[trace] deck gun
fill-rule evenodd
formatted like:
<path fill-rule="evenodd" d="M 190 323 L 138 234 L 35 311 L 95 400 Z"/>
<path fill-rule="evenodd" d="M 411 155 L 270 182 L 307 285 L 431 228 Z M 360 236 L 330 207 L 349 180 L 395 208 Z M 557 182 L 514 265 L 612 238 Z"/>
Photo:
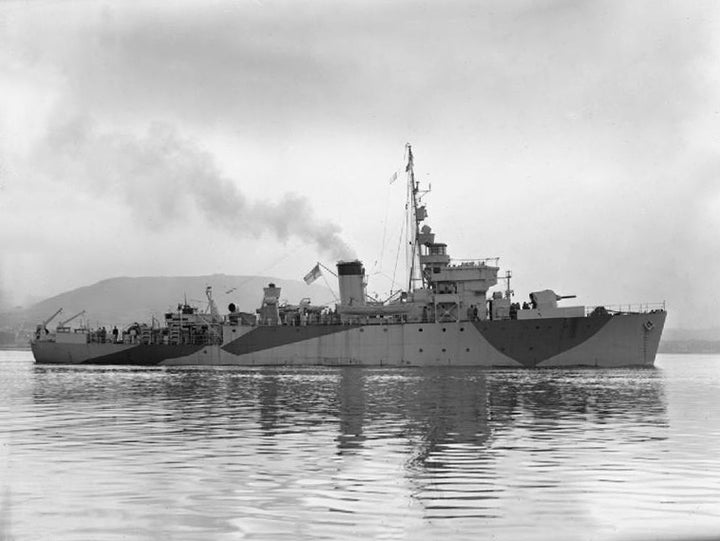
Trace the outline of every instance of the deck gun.
<path fill-rule="evenodd" d="M 543 309 L 546 308 L 557 308 L 557 301 L 564 299 L 576 298 L 576 295 L 558 295 L 552 290 L 543 290 L 530 293 L 530 297 L 533 308 Z"/>

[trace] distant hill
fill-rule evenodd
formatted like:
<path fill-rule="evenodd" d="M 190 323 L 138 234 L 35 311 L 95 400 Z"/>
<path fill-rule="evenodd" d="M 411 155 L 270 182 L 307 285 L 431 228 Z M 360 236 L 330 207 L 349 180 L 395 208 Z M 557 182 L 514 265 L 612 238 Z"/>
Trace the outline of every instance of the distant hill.
<path fill-rule="evenodd" d="M 161 320 L 166 311 L 174 309 L 187 298 L 189 303 L 203 310 L 207 307 L 206 286 L 212 286 L 213 296 L 221 313 L 227 313 L 227 304 L 234 302 L 240 311 L 253 312 L 260 306 L 264 287 L 271 282 L 282 288 L 281 298 L 296 304 L 301 298 L 310 297 L 314 304 L 334 303 L 334 296 L 327 287 L 318 283 L 309 286 L 301 281 L 258 276 L 238 276 L 215 274 L 206 276 L 164 277 L 120 277 L 107 279 L 91 285 L 65 292 L 37 303 L 24 310 L 14 310 L 0 315 L 0 328 L 16 328 L 20 325 L 27 329 L 51 315 L 60 307 L 64 311 L 50 324 L 51 328 L 64 318 L 68 318 L 85 309 L 84 317 L 90 325 L 120 326 L 136 322 L 150 322 L 152 315 Z"/>
<path fill-rule="evenodd" d="M 663 332 L 663 341 L 690 341 L 694 340 L 699 341 L 720 341 L 720 328 L 712 328 L 708 329 L 665 329 Z"/>
<path fill-rule="evenodd" d="M 685 353 L 708 354 L 716 354 L 720 353 L 720 329 L 666 329 L 663 334 L 659 350 L 660 353 Z"/>
<path fill-rule="evenodd" d="M 720 340 L 709 341 L 705 340 L 662 340 L 659 349 L 659 353 L 686 354 L 684 353 L 697 354 L 720 354 Z"/>

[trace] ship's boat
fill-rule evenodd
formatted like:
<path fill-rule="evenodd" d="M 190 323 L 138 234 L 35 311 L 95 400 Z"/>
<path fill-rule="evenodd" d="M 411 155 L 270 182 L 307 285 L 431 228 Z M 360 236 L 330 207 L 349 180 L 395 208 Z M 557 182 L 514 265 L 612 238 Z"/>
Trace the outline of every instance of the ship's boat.
<path fill-rule="evenodd" d="M 53 333 L 46 326 L 60 311 L 38 325 L 31 346 L 36 363 L 147 365 L 319 365 L 536 367 L 591 366 L 596 367 L 653 366 L 666 317 L 665 303 L 612 310 L 604 307 L 560 306 L 558 302 L 575 296 L 562 296 L 548 289 L 531 293 L 527 303 L 513 303 L 509 271 L 500 279 L 506 279 L 505 291 L 489 291 L 499 283 L 497 259 L 452 261 L 445 243 L 436 241 L 435 234 L 426 223 L 427 213 L 419 183 L 415 180 L 412 148 L 406 145 L 409 224 L 409 267 L 407 288 L 382 303 L 367 296 L 367 277 L 361 260 L 339 261 L 336 266 L 340 301 L 334 307 L 313 305 L 308 298 L 293 306 L 280 301 L 281 289 L 272 283 L 264 288 L 260 308 L 254 313 L 241 313 L 231 303 L 225 316 L 220 314 L 207 288 L 208 310 L 203 312 L 185 302 L 166 314 L 163 324 L 135 324 L 122 331 L 68 327 L 68 323 L 81 314 L 61 322 Z M 304 279 L 309 284 L 323 272 L 319 263 Z"/>

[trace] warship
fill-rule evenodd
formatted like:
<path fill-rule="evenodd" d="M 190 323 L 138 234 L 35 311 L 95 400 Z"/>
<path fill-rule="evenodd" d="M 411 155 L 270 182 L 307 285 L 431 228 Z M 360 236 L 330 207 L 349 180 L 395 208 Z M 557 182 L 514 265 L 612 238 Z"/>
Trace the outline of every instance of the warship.
<path fill-rule="evenodd" d="M 36 363 L 174 366 L 178 365 L 293 366 L 313 365 L 522 367 L 526 368 L 584 366 L 599 367 L 653 366 L 666 317 L 665 302 L 621 309 L 562 305 L 562 301 L 575 297 L 559 295 L 550 289 L 531 292 L 527 303 L 513 302 L 509 271 L 499 278 L 498 258 L 454 261 L 425 220 L 429 217 L 422 197 L 430 190 L 422 190 L 415 177 L 412 147 L 407 144 L 404 168 L 407 179 L 408 285 L 382 302 L 367 296 L 367 277 L 362 260 L 337 261 L 336 273 L 318 263 L 304 278 L 309 285 L 325 271 L 336 275 L 340 301 L 333 306 L 314 305 L 307 298 L 294 305 L 281 301 L 281 289 L 272 283 L 264 288 L 260 306 L 254 313 L 242 312 L 231 302 L 226 314 L 221 315 L 207 287 L 208 308 L 203 311 L 185 302 L 165 314 L 163 323 L 134 324 L 121 331 L 68 326 L 81 312 L 59 323 L 53 333 L 47 327 L 62 309 L 38 325 L 30 344 Z M 505 277 L 506 289 L 490 291 Z"/>

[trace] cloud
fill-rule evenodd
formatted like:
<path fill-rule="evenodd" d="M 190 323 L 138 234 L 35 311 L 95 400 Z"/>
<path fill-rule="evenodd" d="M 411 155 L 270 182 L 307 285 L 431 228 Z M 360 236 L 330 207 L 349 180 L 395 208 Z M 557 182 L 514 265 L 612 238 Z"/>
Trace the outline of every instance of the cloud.
<path fill-rule="evenodd" d="M 662 143 L 666 124 L 682 122 L 689 102 L 699 88 L 696 63 L 712 49 L 713 22 L 702 8 L 678 4 L 632 4 L 552 1 L 511 3 L 458 1 L 440 4 L 395 3 L 361 6 L 350 3 L 218 2 L 208 5 L 192 3 L 109 4 L 80 16 L 75 10 L 63 28 L 49 27 L 49 16 L 30 18 L 14 38 L 14 49 L 30 62 L 50 64 L 64 75 L 70 107 L 117 118 L 144 118 L 149 112 L 157 119 L 179 116 L 199 126 L 222 124 L 249 137 L 276 137 L 278 132 L 295 134 L 308 126 L 333 130 L 340 123 L 365 132 L 394 121 L 415 132 L 441 128 L 490 134 L 521 123 L 520 134 L 555 136 L 570 129 L 600 139 L 603 145 Z"/>
<path fill-rule="evenodd" d="M 315 214 L 304 195 L 258 196 L 260 183 L 269 195 L 294 190 L 322 203 L 323 214 L 346 224 L 344 233 L 362 250 L 360 238 L 373 240 L 373 213 L 384 205 L 374 180 L 385 178 L 397 166 L 393 158 L 408 140 L 416 144 L 419 174 L 430 173 L 436 189 L 430 202 L 431 224 L 456 256 L 500 255 L 516 264 L 518 290 L 560 285 L 580 294 L 591 294 L 599 300 L 669 298 L 695 326 L 716 320 L 706 293 L 720 287 L 720 250 L 713 234 L 718 195 L 716 143 L 719 137 L 718 10 L 713 4 L 567 1 L 462 1 L 438 3 L 262 2 L 85 3 L 45 2 L 11 10 L 0 38 L 0 91 L 11 98 L 0 104 L 7 145 L 20 154 L 34 148 L 17 178 L 31 179 L 38 170 L 102 201 L 123 202 L 145 227 L 171 238 L 174 226 L 199 213 L 218 228 L 253 238 L 267 231 L 279 238 L 313 238 L 316 245 L 333 246 L 339 238 L 338 229 Z"/>

